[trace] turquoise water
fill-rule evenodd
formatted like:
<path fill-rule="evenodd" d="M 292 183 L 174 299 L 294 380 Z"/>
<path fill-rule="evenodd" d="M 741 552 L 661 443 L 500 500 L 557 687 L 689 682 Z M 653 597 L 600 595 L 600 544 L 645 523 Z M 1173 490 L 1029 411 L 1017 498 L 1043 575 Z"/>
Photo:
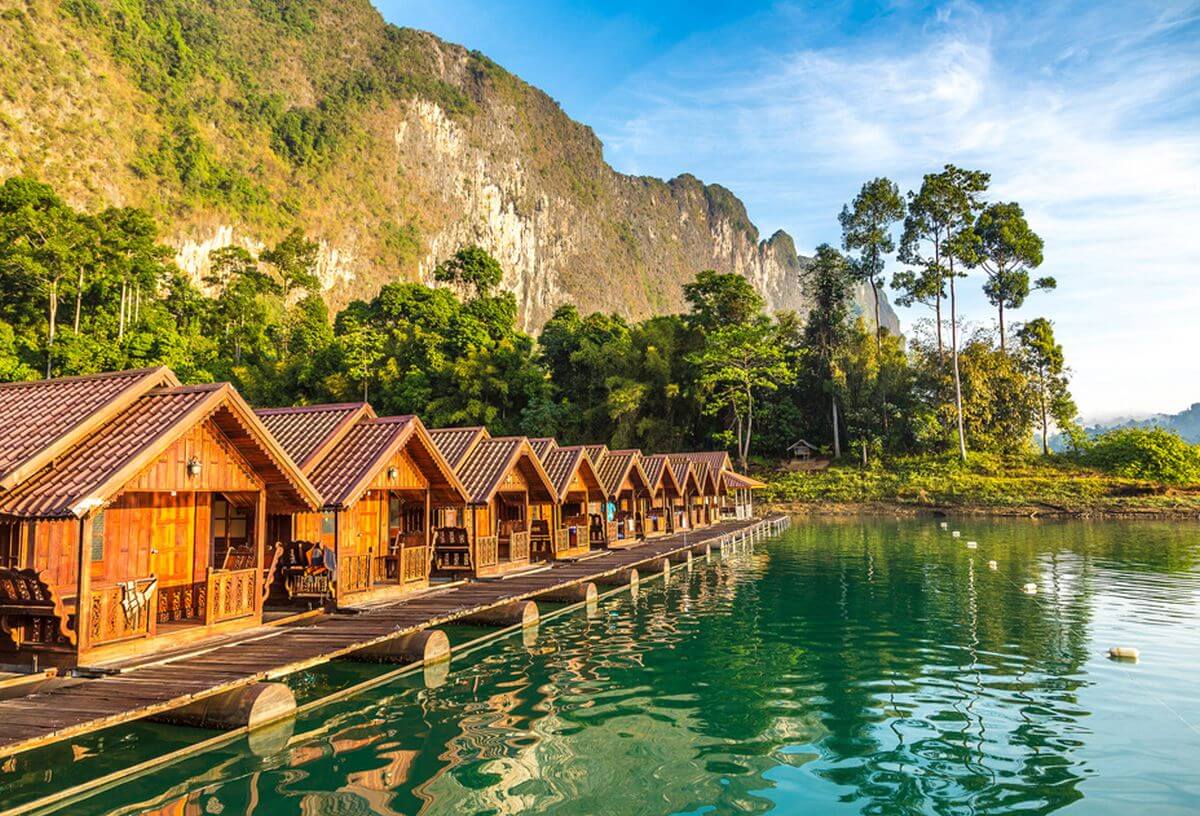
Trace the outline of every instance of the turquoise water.
<path fill-rule="evenodd" d="M 577 612 L 543 624 L 535 638 L 510 637 L 456 661 L 444 684 L 430 689 L 415 675 L 306 713 L 290 729 L 236 740 L 64 807 L 70 813 L 736 814 L 749 813 L 975 814 L 979 813 L 1194 814 L 1200 809 L 1200 527 L 1190 524 L 962 522 L 958 541 L 931 521 L 855 521 L 823 523 L 798 520 L 790 532 L 747 553 L 675 574 L 668 585 L 646 583 L 638 597 L 606 597 L 593 617 Z M 0 771 L 0 802 L 14 803 L 141 760 L 195 738 L 198 731 L 141 725 L 17 759 Z M 383 670 L 345 664 L 295 680 L 309 696 Z M 1113 663 L 1104 653 L 1116 643 L 1140 648 L 1140 663 Z M 1020 589 L 1032 580 L 1040 590 L 1031 596 Z"/>

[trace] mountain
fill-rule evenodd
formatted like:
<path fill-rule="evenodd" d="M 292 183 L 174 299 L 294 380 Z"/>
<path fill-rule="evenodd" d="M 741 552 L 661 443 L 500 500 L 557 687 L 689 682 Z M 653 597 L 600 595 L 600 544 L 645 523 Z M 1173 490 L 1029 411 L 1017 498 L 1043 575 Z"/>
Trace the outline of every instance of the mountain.
<path fill-rule="evenodd" d="M 1139 427 L 1145 428 L 1158 427 L 1173 431 L 1185 440 L 1194 444 L 1200 444 L 1200 403 L 1194 403 L 1187 409 L 1175 414 L 1158 414 L 1145 418 L 1121 420 L 1108 423 L 1099 423 L 1087 428 L 1088 433 L 1094 435 L 1113 429 Z"/>
<path fill-rule="evenodd" d="M 298 224 L 321 245 L 320 273 L 332 306 L 370 295 L 386 280 L 429 280 L 435 265 L 465 243 L 479 243 L 501 261 L 527 327 L 536 329 L 563 301 L 638 318 L 682 308 L 681 286 L 703 268 L 737 272 L 753 282 L 774 309 L 807 309 L 797 276 L 805 261 L 784 231 L 763 240 L 734 193 L 685 174 L 669 180 L 619 174 L 604 161 L 601 143 L 591 129 L 570 119 L 551 98 L 481 55 L 422 32 L 388 25 L 367 0 L 0 0 L 0 177 L 25 172 L 52 183 L 77 206 L 135 205 L 148 209 L 166 225 L 180 265 L 199 279 L 209 250 L 234 242 L 259 250 Z M 898 331 L 896 315 L 885 305 L 885 324 Z M 859 303 L 870 316 L 869 292 L 858 292 Z"/>

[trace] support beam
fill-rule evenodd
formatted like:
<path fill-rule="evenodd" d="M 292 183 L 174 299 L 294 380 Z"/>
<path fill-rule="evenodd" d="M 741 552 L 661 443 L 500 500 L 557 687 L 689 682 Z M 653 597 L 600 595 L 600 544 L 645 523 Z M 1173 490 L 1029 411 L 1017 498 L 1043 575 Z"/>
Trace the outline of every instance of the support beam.
<path fill-rule="evenodd" d="M 264 682 L 242 686 L 227 692 L 202 699 L 150 718 L 157 721 L 210 729 L 229 730 L 243 727 L 253 729 L 289 716 L 295 711 L 296 703 L 293 693 L 287 685 L 277 682 Z"/>
<path fill-rule="evenodd" d="M 526 628 L 538 625 L 540 618 L 539 612 L 536 602 L 529 600 L 523 600 L 492 608 L 461 619 L 463 623 L 482 626 L 506 627 L 519 625 Z"/>

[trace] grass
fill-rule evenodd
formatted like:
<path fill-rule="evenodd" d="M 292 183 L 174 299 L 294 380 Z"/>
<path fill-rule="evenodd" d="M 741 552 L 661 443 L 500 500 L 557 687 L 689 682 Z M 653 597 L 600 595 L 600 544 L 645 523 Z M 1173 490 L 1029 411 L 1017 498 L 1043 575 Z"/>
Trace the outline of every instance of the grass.
<path fill-rule="evenodd" d="M 1190 515 L 1200 513 L 1200 485 L 1182 488 L 1115 476 L 1061 458 L 973 456 L 965 464 L 952 457 L 905 457 L 865 469 L 847 462 L 816 472 L 779 472 L 769 475 L 760 499 L 775 505 L 807 505 L 814 509 L 843 506 L 882 505 L 911 509 L 953 509 L 976 512 L 1061 514 L 1078 515 Z"/>

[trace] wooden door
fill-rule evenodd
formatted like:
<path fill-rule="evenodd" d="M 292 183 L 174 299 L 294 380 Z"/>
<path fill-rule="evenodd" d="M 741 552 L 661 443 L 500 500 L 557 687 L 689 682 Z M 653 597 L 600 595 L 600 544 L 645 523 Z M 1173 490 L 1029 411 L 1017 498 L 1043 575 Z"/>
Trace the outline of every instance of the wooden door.
<path fill-rule="evenodd" d="M 152 494 L 152 507 L 149 511 L 150 555 L 150 572 L 157 577 L 160 586 L 175 586 L 193 583 L 193 538 L 191 534 L 191 505 L 181 497 L 164 494 Z"/>

